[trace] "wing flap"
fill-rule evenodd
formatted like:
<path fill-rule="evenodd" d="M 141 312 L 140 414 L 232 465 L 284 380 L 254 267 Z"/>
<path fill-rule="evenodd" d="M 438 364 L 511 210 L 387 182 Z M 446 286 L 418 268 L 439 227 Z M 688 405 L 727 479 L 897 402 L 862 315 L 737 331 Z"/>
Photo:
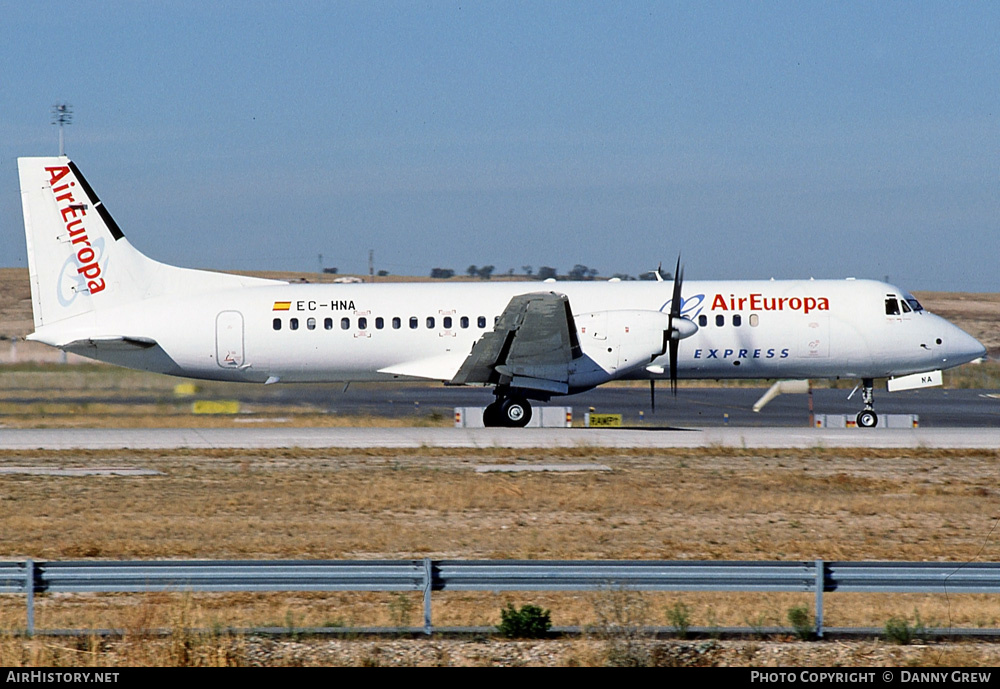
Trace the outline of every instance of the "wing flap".
<path fill-rule="evenodd" d="M 568 299 L 565 295 L 552 292 L 520 294 L 512 298 L 499 319 L 493 331 L 485 334 L 475 345 L 450 383 L 457 385 L 480 384 L 509 385 L 513 387 L 539 390 L 564 395 L 568 390 L 569 364 L 582 355 Z"/>

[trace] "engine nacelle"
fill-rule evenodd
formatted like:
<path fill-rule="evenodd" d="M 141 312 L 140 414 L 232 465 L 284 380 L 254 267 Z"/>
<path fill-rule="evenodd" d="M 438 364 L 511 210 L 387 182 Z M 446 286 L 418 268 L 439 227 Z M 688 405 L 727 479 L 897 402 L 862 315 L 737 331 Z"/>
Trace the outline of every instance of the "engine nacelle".
<path fill-rule="evenodd" d="M 616 310 L 583 314 L 574 316 L 584 357 L 575 361 L 571 368 L 570 385 L 576 388 L 587 388 L 621 377 L 636 369 L 645 367 L 654 359 L 666 353 L 671 330 L 670 315 L 658 311 L 642 310 Z"/>

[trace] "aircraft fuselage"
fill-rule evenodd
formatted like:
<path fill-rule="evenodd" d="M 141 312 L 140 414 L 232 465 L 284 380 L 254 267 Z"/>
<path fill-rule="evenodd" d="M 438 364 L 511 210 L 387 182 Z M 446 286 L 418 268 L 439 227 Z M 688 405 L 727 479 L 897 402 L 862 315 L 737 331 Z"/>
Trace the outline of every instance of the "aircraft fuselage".
<path fill-rule="evenodd" d="M 550 290 L 565 294 L 572 305 L 581 348 L 604 365 L 612 379 L 664 378 L 665 355 L 634 366 L 621 366 L 614 352 L 623 333 L 604 330 L 599 322 L 579 320 L 580 313 L 613 313 L 623 309 L 666 313 L 671 296 L 668 282 L 527 282 L 261 285 L 181 298 L 161 297 L 86 315 L 78 325 L 81 338 L 102 332 L 147 337 L 159 346 L 141 350 L 73 349 L 79 353 L 121 365 L 198 378 L 255 382 L 277 379 L 285 382 L 379 381 L 430 378 L 434 375 L 379 372 L 409 362 L 464 358 L 484 332 L 491 330 L 513 295 Z M 979 343 L 943 319 L 922 309 L 886 314 L 886 298 L 902 303 L 909 295 L 890 284 L 865 280 L 805 280 L 801 281 L 690 281 L 684 284 L 682 314 L 699 325 L 697 333 L 679 343 L 678 377 L 682 379 L 885 377 L 945 368 L 982 354 Z M 59 338 L 72 341 L 76 323 L 62 321 Z M 627 322 L 607 327 L 628 328 Z"/>

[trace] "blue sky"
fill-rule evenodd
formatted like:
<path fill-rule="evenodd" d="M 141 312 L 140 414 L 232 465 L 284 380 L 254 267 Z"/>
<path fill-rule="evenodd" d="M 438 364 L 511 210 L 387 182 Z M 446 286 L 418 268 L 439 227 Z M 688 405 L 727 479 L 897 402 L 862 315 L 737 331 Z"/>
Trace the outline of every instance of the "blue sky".
<path fill-rule="evenodd" d="M 66 131 L 66 152 L 78 163 L 134 245 L 159 260 L 197 268 L 316 270 L 320 262 L 347 272 L 367 272 L 368 250 L 374 248 L 376 269 L 426 276 L 432 268 L 492 264 L 498 269 L 585 264 L 605 275 L 646 271 L 683 255 L 687 278 L 885 277 L 910 289 L 1000 291 L 1000 3 L 860 2 L 526 2 L 243 2 L 84 2 L 68 4 L 1 2 L 0 163 L 0 265 L 25 266 L 15 158 L 57 153 L 59 140 L 49 112 L 56 101 L 71 102 L 75 121 Z"/>

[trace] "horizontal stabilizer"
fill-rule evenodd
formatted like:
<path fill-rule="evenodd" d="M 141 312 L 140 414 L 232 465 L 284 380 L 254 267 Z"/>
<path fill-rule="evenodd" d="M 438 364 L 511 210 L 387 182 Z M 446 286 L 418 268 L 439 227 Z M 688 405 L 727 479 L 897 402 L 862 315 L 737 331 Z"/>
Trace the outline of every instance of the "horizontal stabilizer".
<path fill-rule="evenodd" d="M 58 345 L 61 349 L 70 350 L 97 349 L 108 351 L 127 351 L 148 349 L 158 345 L 155 340 L 143 337 L 135 337 L 122 336 L 118 337 L 98 337 L 76 340 Z"/>

